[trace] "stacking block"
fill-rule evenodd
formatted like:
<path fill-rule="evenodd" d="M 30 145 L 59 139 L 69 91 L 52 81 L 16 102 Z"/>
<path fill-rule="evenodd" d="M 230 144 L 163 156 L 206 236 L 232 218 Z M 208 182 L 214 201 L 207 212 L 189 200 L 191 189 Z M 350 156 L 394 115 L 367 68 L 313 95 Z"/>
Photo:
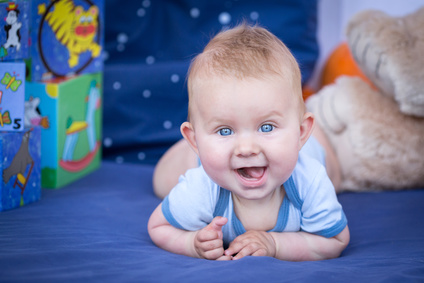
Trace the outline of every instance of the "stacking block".
<path fill-rule="evenodd" d="M 29 36 L 30 0 L 18 0 L 16 1 L 0 1 L 0 60 L 13 60 L 20 59 L 18 60 L 26 59 L 29 55 Z"/>
<path fill-rule="evenodd" d="M 35 127 L 30 129 L 26 129 L 22 132 L 0 132 L 0 156 L 1 160 L 0 165 L 1 170 L 0 195 L 0 211 L 6 210 L 25 205 L 40 199 L 41 193 L 41 131 L 40 127 Z"/>
<path fill-rule="evenodd" d="M 25 63 L 17 63 L 13 62 L 5 63 L 0 62 L 0 131 L 22 131 L 24 128 L 24 112 L 25 90 Z"/>
<path fill-rule="evenodd" d="M 28 126 L 39 125 L 43 127 L 42 134 L 42 158 L 41 162 L 42 172 L 42 187 L 49 188 L 59 188 L 91 172 L 100 166 L 101 150 L 102 110 L 101 106 L 102 96 L 102 73 L 80 75 L 68 80 L 57 82 L 27 82 L 25 109 L 25 122 Z"/>
<path fill-rule="evenodd" d="M 101 55 L 104 39 L 104 0 L 32 0 L 31 35 L 31 41 L 30 80 L 35 81 L 46 80 L 87 73 L 93 73 L 102 71 L 103 67 L 103 60 Z"/>

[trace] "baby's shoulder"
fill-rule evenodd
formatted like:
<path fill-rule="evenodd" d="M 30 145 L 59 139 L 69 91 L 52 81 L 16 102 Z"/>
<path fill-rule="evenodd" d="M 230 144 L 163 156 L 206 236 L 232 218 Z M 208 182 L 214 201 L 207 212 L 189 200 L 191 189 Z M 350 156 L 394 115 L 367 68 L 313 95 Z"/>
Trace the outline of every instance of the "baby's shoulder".
<path fill-rule="evenodd" d="M 219 192 L 219 186 L 215 183 L 213 181 L 207 174 L 202 166 L 201 166 L 187 170 L 185 174 L 180 176 L 178 184 L 174 187 L 172 191 L 176 191 L 180 194 L 186 194 L 202 196 L 207 195 L 216 196 Z"/>
<path fill-rule="evenodd" d="M 300 199 L 306 199 L 308 194 L 314 193 L 317 191 L 334 190 L 334 187 L 329 178 L 327 174 L 326 169 L 323 164 L 316 159 L 311 157 L 306 154 L 299 154 L 299 158 L 291 177 L 292 188 Z"/>
<path fill-rule="evenodd" d="M 179 183 L 184 182 L 189 183 L 187 184 L 194 185 L 201 184 L 207 186 L 214 186 L 215 184 L 212 180 L 207 174 L 204 169 L 203 166 L 199 166 L 199 167 L 188 169 L 185 174 L 180 176 L 179 181 Z"/>

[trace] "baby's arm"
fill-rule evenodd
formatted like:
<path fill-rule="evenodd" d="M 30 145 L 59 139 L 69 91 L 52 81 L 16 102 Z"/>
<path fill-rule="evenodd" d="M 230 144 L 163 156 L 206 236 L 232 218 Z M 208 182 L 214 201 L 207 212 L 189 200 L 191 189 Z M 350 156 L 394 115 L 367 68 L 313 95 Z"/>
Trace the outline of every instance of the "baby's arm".
<path fill-rule="evenodd" d="M 275 232 L 249 231 L 236 238 L 225 252 L 227 256 L 236 254 L 232 259 L 238 259 L 248 255 L 261 256 L 271 256 L 282 260 L 295 261 L 305 261 L 329 259 L 338 257 L 345 248 L 349 242 L 350 236 L 348 226 L 344 230 L 333 238 L 327 238 L 305 232 Z"/>
<path fill-rule="evenodd" d="M 196 153 L 191 149 L 186 140 L 182 139 L 172 146 L 160 159 L 155 168 L 153 178 L 153 183 L 154 193 L 159 197 L 163 199 L 171 190 L 178 182 L 179 177 L 184 174 L 189 169 L 194 168 L 199 166 L 198 159 Z"/>
<path fill-rule="evenodd" d="M 162 212 L 161 205 L 159 205 L 152 214 L 149 220 L 148 227 L 148 231 L 151 238 L 154 243 L 161 248 L 171 252 L 188 256 L 210 259 L 229 260 L 232 258 L 224 255 L 222 236 L 222 226 L 226 224 L 227 219 L 223 217 L 215 217 L 210 224 L 202 229 L 197 231 L 187 231 L 176 228 L 167 221 Z"/>

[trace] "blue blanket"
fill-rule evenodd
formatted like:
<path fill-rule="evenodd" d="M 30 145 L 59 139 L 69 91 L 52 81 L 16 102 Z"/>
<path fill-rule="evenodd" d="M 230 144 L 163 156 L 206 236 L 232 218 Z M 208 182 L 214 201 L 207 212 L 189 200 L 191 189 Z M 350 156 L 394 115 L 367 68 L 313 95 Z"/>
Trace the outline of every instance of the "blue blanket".
<path fill-rule="evenodd" d="M 153 167 L 149 165 L 120 164 L 105 161 L 98 171 L 60 190 L 43 189 L 42 200 L 21 208 L 0 213 L 0 282 L 91 282 L 296 282 L 396 282 L 423 281 L 424 275 L 424 189 L 398 192 L 368 193 L 344 193 L 338 196 L 347 216 L 351 232 L 351 242 L 340 258 L 316 262 L 286 262 L 267 257 L 248 257 L 232 262 L 216 262 L 173 254 L 156 247 L 151 241 L 147 232 L 147 222 L 150 214 L 160 201 L 152 192 L 151 180 Z"/>

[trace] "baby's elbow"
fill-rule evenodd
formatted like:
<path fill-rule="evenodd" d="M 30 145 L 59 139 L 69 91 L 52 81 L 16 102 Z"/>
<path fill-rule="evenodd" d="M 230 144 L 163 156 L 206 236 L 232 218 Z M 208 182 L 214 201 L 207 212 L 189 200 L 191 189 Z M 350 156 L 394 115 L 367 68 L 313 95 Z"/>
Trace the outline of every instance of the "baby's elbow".
<path fill-rule="evenodd" d="M 339 257 L 344 250 L 345 250 L 348 245 L 350 241 L 350 234 L 348 226 L 347 226 L 344 228 L 345 229 L 333 238 L 335 239 L 337 244 L 336 243 L 335 253 L 336 251 L 334 258 Z"/>
<path fill-rule="evenodd" d="M 166 223 L 167 223 L 162 213 L 161 208 L 161 204 L 160 204 L 151 215 L 148 222 L 147 227 L 148 233 L 151 239 L 156 245 L 161 246 L 164 238 L 163 227 Z"/>
<path fill-rule="evenodd" d="M 349 243 L 350 239 L 350 235 L 348 227 L 346 226 L 339 234 L 331 238 L 326 238 L 326 245 L 322 245 L 318 251 L 316 260 L 324 260 L 338 258 L 342 253 L 345 249 Z"/>

